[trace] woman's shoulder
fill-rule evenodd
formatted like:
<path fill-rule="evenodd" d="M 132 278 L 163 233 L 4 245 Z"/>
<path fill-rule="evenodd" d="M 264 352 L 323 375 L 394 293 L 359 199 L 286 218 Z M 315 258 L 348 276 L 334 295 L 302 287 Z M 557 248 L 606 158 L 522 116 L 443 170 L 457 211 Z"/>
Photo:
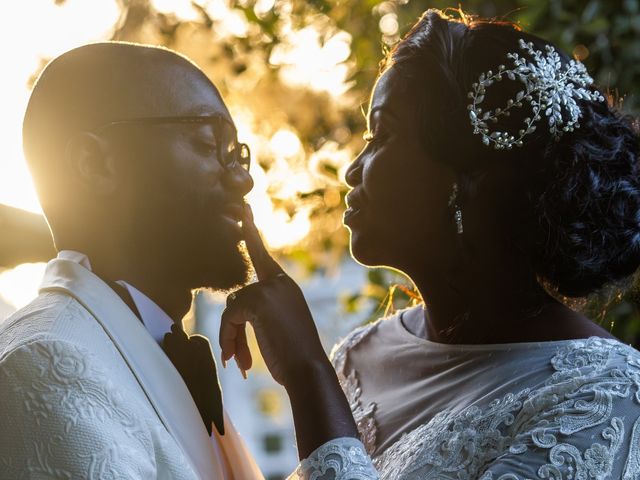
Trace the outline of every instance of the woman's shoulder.
<path fill-rule="evenodd" d="M 396 312 L 389 316 L 379 318 L 374 321 L 358 327 L 353 330 L 345 337 L 336 343 L 333 347 L 330 354 L 330 358 L 336 370 L 342 371 L 348 355 L 352 350 L 365 348 L 370 341 L 375 339 L 384 341 L 392 339 L 396 333 L 402 316 L 406 313 L 421 307 L 417 306 Z"/>
<path fill-rule="evenodd" d="M 359 326 L 352 331 L 345 337 L 334 345 L 329 356 L 337 372 L 343 372 L 349 352 L 364 340 L 368 336 L 378 328 L 381 318 L 373 322 Z"/>

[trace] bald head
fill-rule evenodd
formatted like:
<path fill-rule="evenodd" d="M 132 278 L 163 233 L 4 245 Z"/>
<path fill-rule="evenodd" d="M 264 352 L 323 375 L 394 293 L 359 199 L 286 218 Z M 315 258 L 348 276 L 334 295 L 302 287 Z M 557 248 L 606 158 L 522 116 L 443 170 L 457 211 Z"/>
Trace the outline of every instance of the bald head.
<path fill-rule="evenodd" d="M 54 161 L 56 156 L 61 154 L 70 135 L 78 131 L 89 130 L 112 121 L 127 118 L 154 116 L 200 114 L 200 109 L 213 108 L 228 115 L 226 108 L 214 86 L 200 70 L 186 58 L 167 49 L 119 42 L 106 42 L 83 46 L 70 51 L 54 59 L 44 70 L 36 82 L 26 112 L 23 125 L 23 138 L 26 157 L 32 167 L 44 162 L 48 163 Z M 192 94 L 197 88 L 209 90 L 211 97 L 206 105 Z"/>

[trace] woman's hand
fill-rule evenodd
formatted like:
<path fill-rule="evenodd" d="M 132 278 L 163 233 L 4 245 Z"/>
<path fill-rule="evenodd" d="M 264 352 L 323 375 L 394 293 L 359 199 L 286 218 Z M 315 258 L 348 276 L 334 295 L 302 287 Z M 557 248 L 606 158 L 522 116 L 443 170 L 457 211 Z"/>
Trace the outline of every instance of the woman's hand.
<path fill-rule="evenodd" d="M 254 224 L 250 207 L 246 205 L 243 221 L 243 232 L 247 248 L 259 281 L 243 288 L 228 297 L 227 306 L 222 316 L 219 340 L 222 351 L 223 363 L 235 355 L 239 366 L 243 371 L 251 368 L 252 360 L 245 331 L 247 321 L 251 323 L 254 329 L 260 350 L 267 366 L 274 379 L 288 389 L 293 388 L 310 375 L 316 374 L 318 369 L 332 369 L 323 349 L 312 317 L 307 304 L 299 287 L 283 270 L 267 251 Z"/>
<path fill-rule="evenodd" d="M 314 450 L 330 440 L 342 437 L 357 437 L 357 430 L 348 404 L 340 386 L 336 375 L 323 349 L 313 320 L 300 288 L 282 269 L 269 254 L 263 244 L 254 223 L 250 208 L 246 206 L 243 221 L 244 238 L 259 281 L 241 289 L 228 297 L 227 307 L 223 313 L 219 338 L 223 362 L 235 356 L 241 369 L 249 369 L 252 361 L 246 338 L 245 328 L 248 321 L 252 324 L 260 350 L 268 368 L 275 380 L 284 386 L 290 398 L 294 421 L 299 455 L 301 459 L 310 455 Z"/>

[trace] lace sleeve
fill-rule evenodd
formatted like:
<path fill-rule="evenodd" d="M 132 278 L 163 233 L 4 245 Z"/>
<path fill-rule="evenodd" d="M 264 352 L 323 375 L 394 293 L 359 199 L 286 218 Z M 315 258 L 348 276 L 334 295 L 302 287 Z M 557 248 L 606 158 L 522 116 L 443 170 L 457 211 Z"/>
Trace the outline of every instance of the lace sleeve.
<path fill-rule="evenodd" d="M 372 464 L 371 460 L 365 451 L 363 444 L 355 438 L 346 437 L 331 440 L 318 448 L 307 458 L 302 460 L 295 473 L 290 476 L 288 480 L 378 480 L 379 476 Z"/>
<path fill-rule="evenodd" d="M 89 352 L 68 342 L 49 340 L 39 340 L 19 347 L 0 360 L 0 479 L 30 478 L 91 479 L 155 479 L 157 472 L 151 436 L 117 386 L 111 383 L 95 357 Z"/>

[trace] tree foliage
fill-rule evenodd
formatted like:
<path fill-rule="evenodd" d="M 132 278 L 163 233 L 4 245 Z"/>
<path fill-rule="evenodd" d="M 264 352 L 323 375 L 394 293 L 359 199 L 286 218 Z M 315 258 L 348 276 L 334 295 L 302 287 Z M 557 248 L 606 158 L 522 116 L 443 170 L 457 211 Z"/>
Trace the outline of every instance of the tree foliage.
<path fill-rule="evenodd" d="M 188 18 L 156 9 L 150 0 L 119 0 L 122 15 L 113 32 L 113 39 L 162 44 L 183 53 L 198 63 L 219 88 L 235 118 L 239 121 L 260 167 L 254 174 L 269 184 L 264 187 L 271 208 L 283 222 L 308 221 L 308 231 L 293 245 L 279 244 L 279 250 L 309 271 L 334 268 L 348 251 L 348 236 L 341 224 L 346 189 L 340 175 L 362 146 L 361 134 L 366 125 L 361 111 L 367 100 L 385 50 L 393 45 L 426 8 L 461 8 L 468 14 L 516 22 L 525 29 L 550 40 L 585 63 L 599 85 L 624 100 L 623 108 L 632 113 L 639 109 L 638 88 L 640 84 L 640 0 L 467 0 L 462 2 L 390 0 L 315 0 L 305 1 L 265 0 L 191 1 L 192 13 Z M 625 295 L 608 292 L 581 304 L 594 317 L 630 343 L 640 335 L 639 297 L 637 287 Z M 355 292 L 344 302 L 347 309 L 360 308 L 362 298 L 374 298 L 380 306 L 372 315 L 417 301 L 413 288 L 396 272 L 377 269 L 369 271 L 369 282 L 364 291 Z M 278 140 L 288 140 L 279 149 L 275 136 L 282 131 Z M 301 45 L 313 46 L 305 52 Z"/>

